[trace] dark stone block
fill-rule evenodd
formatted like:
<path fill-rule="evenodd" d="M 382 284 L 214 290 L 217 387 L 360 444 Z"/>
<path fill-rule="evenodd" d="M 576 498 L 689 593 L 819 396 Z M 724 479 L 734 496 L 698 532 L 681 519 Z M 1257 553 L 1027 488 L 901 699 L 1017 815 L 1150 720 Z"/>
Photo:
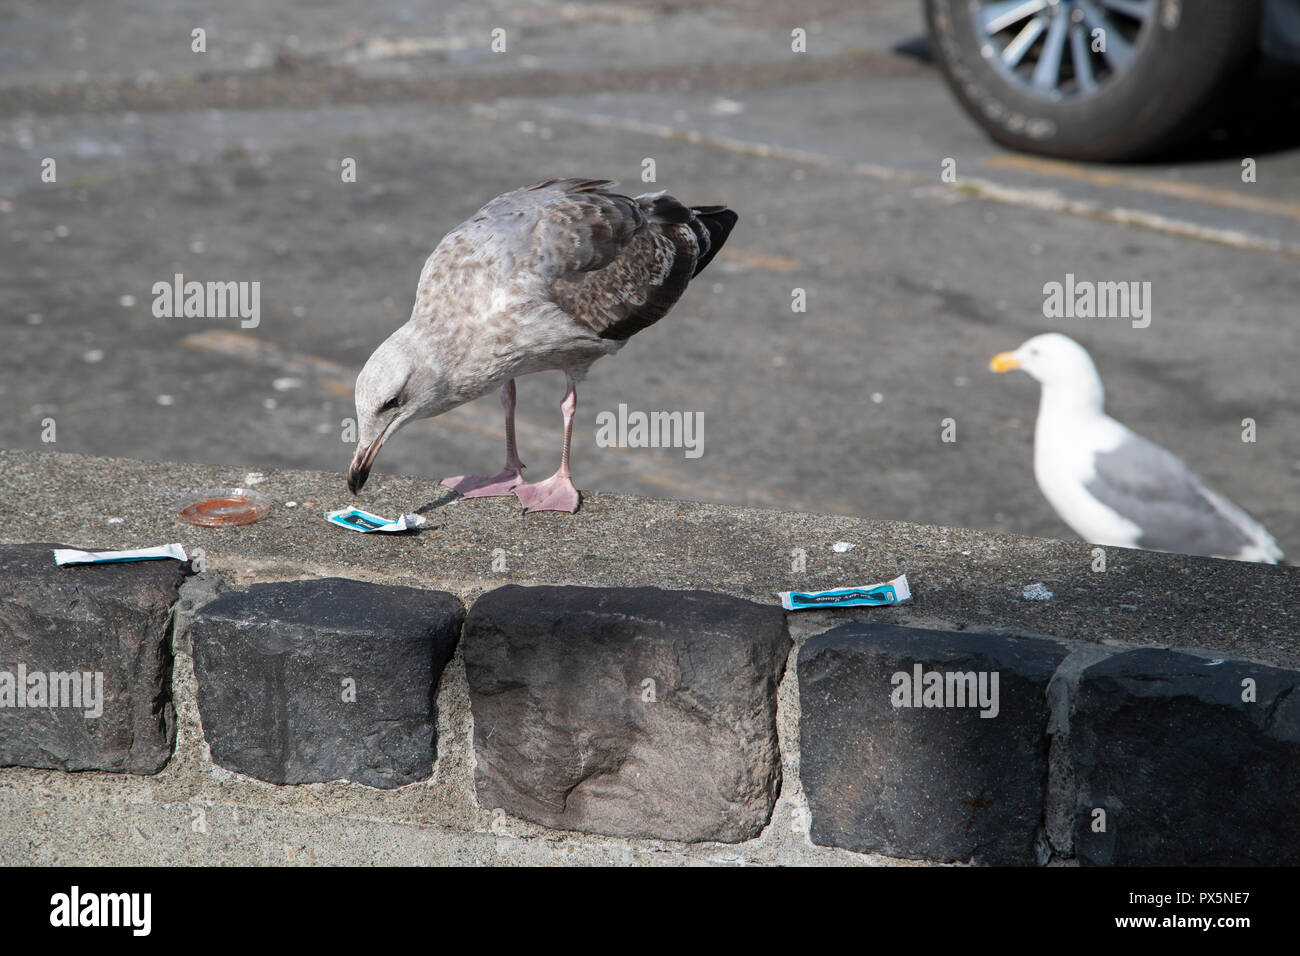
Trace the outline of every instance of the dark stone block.
<path fill-rule="evenodd" d="M 1216 664 L 1197 656 L 1167 650 L 1141 649 L 1115 655 L 1084 670 L 1069 725 L 1077 799 L 1074 834 L 1076 856 L 1086 865 L 1300 865 L 1300 673 L 1230 659 Z M 1105 832 L 1093 832 L 1094 809 L 1105 809 Z M 1255 702 L 1243 702 L 1243 680 L 1254 680 Z"/>
<path fill-rule="evenodd" d="M 168 762 L 174 741 L 175 720 L 171 694 L 171 618 L 187 566 L 174 560 L 57 567 L 51 550 L 63 544 L 38 543 L 0 546 L 0 764 L 56 769 L 155 773 Z M 20 689 L 30 694 L 43 683 L 46 706 L 16 707 Z M 98 699 L 98 705 L 87 708 L 88 698 Z M 98 718 L 85 712 L 103 708 Z M 20 668 L 27 678 L 18 682 Z"/>
<path fill-rule="evenodd" d="M 884 624 L 850 623 L 809 639 L 799 653 L 801 777 L 812 815 L 811 839 L 818 844 L 908 858 L 1026 865 L 1036 863 L 1035 842 L 1043 817 L 1048 763 L 1046 687 L 1067 652 L 1063 646 L 1044 640 L 929 630 Z M 894 701 L 915 703 L 910 691 L 919 664 L 924 692 L 927 671 L 944 673 L 942 695 L 931 699 L 959 705 L 958 689 L 968 706 L 894 706 Z M 953 678 L 950 697 L 947 674 L 976 673 L 976 706 L 971 706 L 966 683 Z M 979 674 L 984 677 L 986 708 L 979 707 Z M 996 716 L 982 717 L 981 712 L 994 713 L 993 673 L 997 673 Z M 893 676 L 907 674 L 907 686 Z"/>
<path fill-rule="evenodd" d="M 506 587 L 487 593 L 475 603 L 466 620 L 464 654 L 473 709 L 478 803 L 551 827 L 626 837 L 735 842 L 758 836 L 768 820 L 781 783 L 776 721 L 776 692 L 791 645 L 781 609 L 703 591 L 677 592 L 650 588 Z"/>
<path fill-rule="evenodd" d="M 429 777 L 436 754 L 436 687 L 458 639 L 464 611 L 458 599 L 444 592 L 378 585 L 340 578 L 262 584 L 224 594 L 197 610 L 192 630 L 200 716 L 214 762 L 223 767 L 274 783 L 302 783 L 344 779 L 380 788 L 393 788 Z M 355 700 L 345 700 L 349 680 L 355 689 Z"/>

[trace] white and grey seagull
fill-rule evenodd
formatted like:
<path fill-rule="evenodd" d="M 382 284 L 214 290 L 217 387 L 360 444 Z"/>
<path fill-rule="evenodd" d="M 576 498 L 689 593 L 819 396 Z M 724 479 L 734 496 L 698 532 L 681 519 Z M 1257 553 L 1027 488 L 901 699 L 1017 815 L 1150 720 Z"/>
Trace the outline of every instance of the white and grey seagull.
<path fill-rule="evenodd" d="M 581 500 L 568 468 L 577 386 L 594 360 L 619 350 L 632 335 L 661 319 L 722 246 L 738 217 L 724 206 L 687 206 L 663 192 L 630 197 L 612 191 L 612 180 L 553 179 L 500 195 L 444 237 L 423 266 L 411 318 L 376 349 L 357 378 L 355 393 L 359 441 L 349 469 L 348 488 L 359 493 L 383 444 L 399 429 L 414 419 L 436 416 L 500 387 L 505 414 L 506 466 L 494 476 L 461 475 L 442 482 L 467 497 L 516 495 L 526 511 L 576 511 Z M 564 370 L 563 443 L 559 469 L 546 481 L 525 484 L 515 442 L 515 378 L 544 370 Z"/>
<path fill-rule="evenodd" d="M 1021 368 L 1041 384 L 1041 397 L 1035 432 L 1033 463 L 1037 485 L 1060 516 L 1076 533 L 1091 543 L 1277 564 L 1284 555 L 1269 532 L 1243 510 L 1211 489 L 1175 455 L 1137 434 L 1104 412 L 1104 388 L 1091 356 L 1078 342 L 1057 332 L 1032 337 L 1014 351 L 1000 353 L 992 359 L 991 369 L 999 373 Z"/>

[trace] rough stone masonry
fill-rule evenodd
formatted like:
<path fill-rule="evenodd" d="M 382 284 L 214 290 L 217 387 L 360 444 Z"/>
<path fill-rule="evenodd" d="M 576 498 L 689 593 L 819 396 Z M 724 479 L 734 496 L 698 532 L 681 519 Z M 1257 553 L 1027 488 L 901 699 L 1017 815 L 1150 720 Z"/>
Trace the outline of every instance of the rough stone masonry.
<path fill-rule="evenodd" d="M 708 592 L 675 592 L 649 588 L 502 587 L 481 597 L 466 618 L 464 654 L 474 716 L 479 803 L 553 827 L 627 837 L 735 842 L 756 837 L 767 823 L 782 780 L 776 722 L 776 694 L 791 645 L 781 609 Z"/>
<path fill-rule="evenodd" d="M 313 517 L 275 511 L 261 524 L 242 529 L 184 529 L 144 508 L 140 528 L 106 541 L 94 506 L 28 502 L 0 513 L 0 530 L 29 542 L 0 545 L 0 858 L 10 862 L 926 862 L 1140 865 L 1300 863 L 1300 659 L 1288 596 L 1296 570 L 1112 549 L 1106 575 L 1090 572 L 1088 550 L 1065 543 L 869 521 L 592 495 L 583 511 L 561 523 L 522 522 L 513 509 L 434 504 L 429 526 L 398 541 L 338 533 Z M 913 605 L 784 615 L 774 593 L 789 582 L 792 547 L 808 548 L 808 588 L 907 572 L 917 592 Z M 174 501 L 145 478 L 154 465 L 0 453 L 0 486 L 11 480 L 26 485 L 48 460 L 89 503 L 108 479 Z M 209 568 L 177 589 L 190 570 L 174 561 L 59 568 L 36 531 L 85 547 L 148 545 L 182 536 L 187 547 L 203 546 Z M 4 675 L 103 673 L 103 707 L 4 707 Z M 337 475 L 272 474 L 264 486 L 273 496 L 326 496 Z M 392 478 L 379 491 L 407 501 L 440 500 L 434 486 Z M 185 486 L 230 483 L 198 466 L 168 466 Z M 1052 601 L 1024 601 L 1024 585 L 1046 581 Z M 510 554 L 511 573 L 492 570 L 494 549 Z M 938 676 L 969 677 L 964 698 Z M 709 590 L 691 586 L 690 574 L 708 571 Z M 834 541 L 862 542 L 847 554 L 831 550 Z"/>
<path fill-rule="evenodd" d="M 246 591 L 227 592 L 199 609 L 191 629 L 200 713 L 215 763 L 278 785 L 344 779 L 377 787 L 395 787 L 429 777 L 436 755 L 436 687 L 457 643 L 465 610 L 457 598 L 444 592 L 382 586 L 338 578 L 255 585 Z"/>
<path fill-rule="evenodd" d="M 94 770 L 151 774 L 163 767 L 171 753 L 176 721 L 171 696 L 171 612 L 186 570 L 177 561 L 55 567 L 51 549 L 69 545 L 36 543 L 0 547 L 0 675 L 26 675 L 14 692 L 27 698 L 25 708 L 0 698 L 0 766 L 16 765 L 73 771 Z M 97 716 L 88 716 L 84 699 L 74 706 L 51 699 L 51 692 L 71 682 L 61 675 L 91 675 L 91 686 L 101 687 Z M 38 698 L 33 692 L 43 683 L 46 690 Z"/>

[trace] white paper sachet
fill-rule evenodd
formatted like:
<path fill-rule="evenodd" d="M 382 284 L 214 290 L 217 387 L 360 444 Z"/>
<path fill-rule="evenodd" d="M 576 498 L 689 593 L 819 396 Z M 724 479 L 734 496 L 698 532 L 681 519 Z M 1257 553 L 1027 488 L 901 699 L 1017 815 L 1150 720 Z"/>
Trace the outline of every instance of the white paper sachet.
<path fill-rule="evenodd" d="M 101 563 L 119 563 L 163 559 L 173 559 L 184 562 L 189 560 L 181 543 L 173 543 L 167 545 L 131 550 L 92 552 L 69 548 L 52 550 L 58 565 Z"/>

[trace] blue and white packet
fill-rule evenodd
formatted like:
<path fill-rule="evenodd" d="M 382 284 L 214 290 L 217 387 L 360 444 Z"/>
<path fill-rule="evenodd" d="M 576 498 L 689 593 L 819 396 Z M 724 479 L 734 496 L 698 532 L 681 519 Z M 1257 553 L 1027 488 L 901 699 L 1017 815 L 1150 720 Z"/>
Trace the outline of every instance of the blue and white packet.
<path fill-rule="evenodd" d="M 406 514 L 393 521 L 364 511 L 358 508 L 352 507 L 326 513 L 325 517 L 328 521 L 349 529 L 365 533 L 374 532 L 390 533 L 407 531 L 423 525 L 425 521 L 424 517 L 416 514 Z"/>
<path fill-rule="evenodd" d="M 848 587 L 812 592 L 791 591 L 778 593 L 784 610 L 828 609 L 851 607 L 896 605 L 911 600 L 912 594 L 905 574 L 887 582 L 859 587 Z"/>
<path fill-rule="evenodd" d="M 52 549 L 57 565 L 101 563 L 119 563 L 163 559 L 173 559 L 183 562 L 189 560 L 181 543 L 173 543 L 154 547 L 130 550 L 91 552 L 72 548 Z"/>

